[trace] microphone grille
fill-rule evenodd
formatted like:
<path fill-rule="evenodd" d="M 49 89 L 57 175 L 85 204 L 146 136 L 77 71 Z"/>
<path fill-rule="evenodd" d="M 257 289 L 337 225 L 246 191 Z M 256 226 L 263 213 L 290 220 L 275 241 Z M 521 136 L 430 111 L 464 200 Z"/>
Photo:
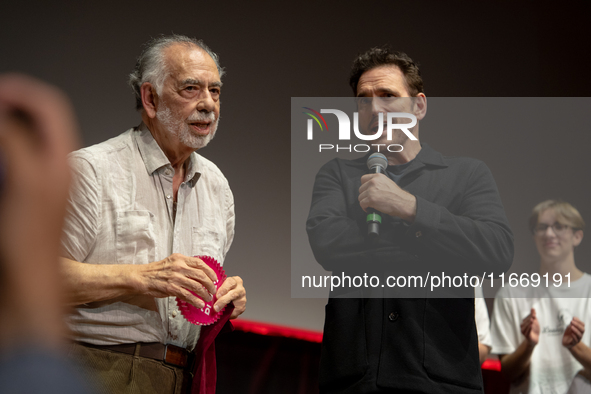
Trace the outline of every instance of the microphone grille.
<path fill-rule="evenodd" d="M 387 169 L 388 163 L 386 156 L 381 153 L 375 153 L 371 154 L 367 160 L 367 165 L 368 169 L 371 169 L 377 166 L 379 166 L 383 168 L 383 169 Z"/>

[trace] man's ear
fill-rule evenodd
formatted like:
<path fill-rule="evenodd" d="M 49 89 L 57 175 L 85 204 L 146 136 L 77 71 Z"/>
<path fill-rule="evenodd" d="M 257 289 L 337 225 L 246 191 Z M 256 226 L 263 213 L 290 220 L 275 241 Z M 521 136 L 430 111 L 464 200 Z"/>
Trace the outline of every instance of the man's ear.
<path fill-rule="evenodd" d="M 143 107 L 147 115 L 151 118 L 155 118 L 157 110 L 158 102 L 158 97 L 154 87 L 151 83 L 145 82 L 141 85 L 140 90 Z"/>
<path fill-rule="evenodd" d="M 417 118 L 417 120 L 420 120 L 424 118 L 426 114 L 427 110 L 427 101 L 426 97 L 424 93 L 419 93 L 414 99 L 414 114 Z"/>

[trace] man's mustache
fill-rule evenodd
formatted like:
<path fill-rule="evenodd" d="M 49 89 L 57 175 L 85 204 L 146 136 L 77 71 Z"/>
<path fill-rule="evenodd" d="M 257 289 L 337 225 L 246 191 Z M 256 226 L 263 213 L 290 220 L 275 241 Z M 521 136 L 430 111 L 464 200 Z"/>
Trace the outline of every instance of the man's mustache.
<path fill-rule="evenodd" d="M 212 111 L 200 111 L 195 113 L 188 118 L 187 117 L 187 121 L 192 122 L 202 121 L 203 122 L 208 121 L 213 122 L 216 120 L 215 113 Z"/>

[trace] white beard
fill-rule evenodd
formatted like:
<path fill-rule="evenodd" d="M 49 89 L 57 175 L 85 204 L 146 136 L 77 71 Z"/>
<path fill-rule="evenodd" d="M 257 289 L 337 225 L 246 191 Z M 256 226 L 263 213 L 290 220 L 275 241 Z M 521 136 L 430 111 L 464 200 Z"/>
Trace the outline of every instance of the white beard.
<path fill-rule="evenodd" d="M 178 137 L 179 141 L 186 146 L 197 150 L 204 147 L 214 138 L 219 121 L 219 116 L 216 120 L 214 112 L 196 112 L 184 121 L 178 114 L 173 113 L 171 109 L 163 104 L 162 103 L 156 113 L 156 117 L 160 123 L 162 123 L 168 132 Z M 211 121 L 210 126 L 210 133 L 204 136 L 193 134 L 188 123 L 196 122 L 198 121 Z"/>

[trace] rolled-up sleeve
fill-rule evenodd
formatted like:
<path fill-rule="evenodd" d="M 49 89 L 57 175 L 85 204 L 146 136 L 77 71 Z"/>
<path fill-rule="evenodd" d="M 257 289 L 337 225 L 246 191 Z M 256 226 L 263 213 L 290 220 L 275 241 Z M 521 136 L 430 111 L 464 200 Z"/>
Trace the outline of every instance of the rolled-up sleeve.
<path fill-rule="evenodd" d="M 224 257 L 228 252 L 232 243 L 234 237 L 235 221 L 234 200 L 233 195 L 228 185 L 226 189 L 225 195 L 226 205 L 225 209 L 227 214 L 226 221 L 226 243 L 224 253 Z"/>
<path fill-rule="evenodd" d="M 100 187 L 96 169 L 89 161 L 75 152 L 69 158 L 73 179 L 69 194 L 67 211 L 64 223 L 62 237 L 62 256 L 73 260 L 83 262 L 91 251 L 96 241 L 100 219 Z"/>

